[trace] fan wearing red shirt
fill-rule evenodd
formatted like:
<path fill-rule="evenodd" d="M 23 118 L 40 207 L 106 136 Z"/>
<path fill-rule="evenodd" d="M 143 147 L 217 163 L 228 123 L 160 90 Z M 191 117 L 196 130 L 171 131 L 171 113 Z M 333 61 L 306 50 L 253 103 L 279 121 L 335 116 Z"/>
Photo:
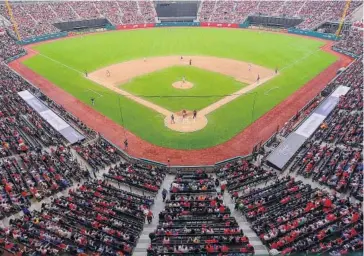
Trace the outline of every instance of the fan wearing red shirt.
<path fill-rule="evenodd" d="M 229 247 L 224 244 L 221 248 L 221 250 L 224 254 L 225 253 L 229 251 Z"/>

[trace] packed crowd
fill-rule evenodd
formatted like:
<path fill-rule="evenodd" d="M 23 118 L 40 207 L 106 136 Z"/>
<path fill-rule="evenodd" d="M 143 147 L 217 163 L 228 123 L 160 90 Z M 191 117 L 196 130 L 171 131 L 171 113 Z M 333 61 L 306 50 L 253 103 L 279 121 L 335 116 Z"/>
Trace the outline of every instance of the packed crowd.
<path fill-rule="evenodd" d="M 214 1 L 206 0 L 201 3 L 202 5 L 200 13 L 199 12 L 200 21 L 205 22 L 243 23 L 249 15 L 285 16 L 290 17 L 300 17 L 304 20 L 298 27 L 302 29 L 313 29 L 325 21 L 339 21 L 342 15 L 346 2 L 344 1 L 261 1 L 224 1 L 218 0 Z M 361 1 L 352 1 L 348 11 L 348 15 L 361 5 Z"/>
<path fill-rule="evenodd" d="M 11 57 L 24 53 L 24 49 L 17 44 L 13 39 L 6 34 L 6 32 L 2 32 L 4 33 L 0 34 L 0 62 L 4 61 L 10 58 Z"/>
<path fill-rule="evenodd" d="M 26 103 L 20 97 L 17 92 L 27 90 L 38 96 L 41 101 L 59 115 L 77 130 L 88 138 L 93 138 L 96 136 L 95 132 L 88 128 L 77 118 L 65 111 L 63 107 L 59 105 L 44 95 L 37 89 L 27 83 L 27 82 L 12 71 L 4 64 L 0 64 L 0 87 L 1 85 L 0 95 L 0 157 L 4 157 L 25 152 L 47 146 L 56 145 L 66 143 L 65 139 L 57 131 Z"/>
<path fill-rule="evenodd" d="M 113 25 L 126 24 L 155 23 L 156 12 L 152 2 L 148 0 L 142 1 L 108 1 L 104 2 L 94 1 L 52 2 L 45 3 L 41 2 L 12 3 L 13 16 L 18 25 L 19 32 L 22 38 L 26 38 L 58 32 L 58 30 L 52 23 L 100 18 L 107 18 Z M 232 1 L 224 1 L 218 0 L 214 1 L 206 0 L 201 3 L 201 10 L 199 14 L 200 21 L 206 22 L 242 23 L 249 15 L 259 15 L 300 17 L 305 20 L 297 27 L 305 29 L 313 29 L 325 21 L 338 21 L 341 17 L 346 1 Z M 10 20 L 5 4 L 0 4 L 0 14 Z M 362 3 L 359 1 L 352 1 L 348 14 L 349 15 Z"/>
<path fill-rule="evenodd" d="M 360 28 L 364 28 L 364 20 L 363 19 L 359 21 L 355 21 L 352 25 L 352 26 Z"/>
<path fill-rule="evenodd" d="M 119 150 L 118 150 L 108 142 L 102 138 L 98 138 L 96 142 L 86 145 L 79 144 L 74 146 L 74 148 L 79 155 L 92 167 L 94 171 L 98 171 L 112 164 L 115 164 L 121 160 L 121 155 Z"/>
<path fill-rule="evenodd" d="M 53 199 L 50 203 L 43 203 L 40 211 L 33 211 L 25 210 L 23 218 L 10 220 L 10 226 L 2 229 L 0 233 L 0 247 L 9 252 L 18 255 L 58 255 L 62 254 L 73 255 L 107 255 L 114 256 L 121 255 L 130 256 L 142 230 L 146 214 L 150 212 L 149 208 L 155 202 L 148 198 L 121 190 L 107 184 L 102 180 L 84 183 L 76 189 L 69 191 L 69 195 Z"/>
<path fill-rule="evenodd" d="M 251 161 L 245 160 L 240 160 L 234 163 L 229 163 L 227 164 L 216 172 L 217 177 L 224 180 L 226 182 L 227 190 L 236 195 L 240 191 L 245 189 L 248 187 L 260 184 L 265 183 L 276 176 L 275 172 L 271 170 L 267 170 L 263 168 L 259 165 L 255 164 Z"/>
<path fill-rule="evenodd" d="M 30 200 L 33 198 L 39 201 L 46 197 L 51 196 L 71 186 L 74 181 L 79 181 L 82 179 L 89 179 L 90 177 L 88 170 L 81 167 L 70 152 L 70 148 L 60 145 L 56 147 L 51 147 L 51 152 L 42 151 L 40 148 L 37 152 L 33 151 L 21 155 L 19 159 L 13 158 L 8 158 L 0 161 L 1 193 L 1 213 L 0 218 L 3 218 L 21 210 L 21 209 L 30 205 Z"/>
<path fill-rule="evenodd" d="M 349 91 L 346 95 L 341 97 L 337 106 L 326 120 L 322 124 L 303 148 L 298 153 L 290 171 L 295 171 L 307 177 L 312 177 L 314 180 L 331 187 L 339 192 L 348 192 L 359 200 L 362 200 L 363 188 L 363 157 L 362 152 L 363 130 L 363 114 L 362 110 L 363 104 L 363 64 L 362 58 L 357 60 L 342 73 L 333 83 L 337 85 L 345 85 L 350 87 Z"/>
<path fill-rule="evenodd" d="M 363 231 L 362 214 L 360 204 L 352 204 L 346 199 L 341 199 L 317 189 L 313 189 L 308 185 L 294 179 L 288 176 L 277 180 L 262 188 L 255 188 L 235 198 L 236 202 L 236 209 L 241 211 L 251 223 L 252 228 L 270 250 L 271 255 L 287 255 L 301 252 L 305 252 L 314 254 L 318 253 L 334 255 L 344 255 L 349 253 L 362 251 L 363 243 Z"/>
<path fill-rule="evenodd" d="M 119 163 L 113 167 L 109 167 L 108 173 L 104 174 L 104 177 L 112 180 L 118 183 L 130 186 L 143 191 L 146 191 L 153 194 L 157 193 L 160 188 L 162 184 L 166 174 L 166 170 L 164 167 L 160 167 L 151 165 L 138 164 L 124 163 Z"/>
<path fill-rule="evenodd" d="M 159 223 L 155 231 L 150 234 L 151 244 L 147 251 L 149 256 L 158 255 L 194 254 L 225 255 L 254 255 L 254 248 L 249 242 L 248 238 L 240 228 L 235 218 L 230 215 L 230 209 L 224 204 L 222 193 L 216 193 L 215 183 L 219 180 L 215 180 L 202 171 L 195 172 L 179 173 L 171 185 L 170 192 L 170 197 L 166 199 L 165 209 L 159 213 Z M 178 188 L 185 188 L 187 184 L 191 184 L 188 190 Z M 204 189 L 208 184 L 212 184 L 208 189 Z M 203 184 L 200 186 L 195 184 Z"/>
<path fill-rule="evenodd" d="M 156 13 L 151 0 L 144 0 L 142 1 L 74 1 L 65 2 L 53 1 L 44 3 L 42 2 L 21 2 L 17 3 L 13 2 L 11 4 L 14 20 L 16 21 L 21 38 L 28 38 L 58 32 L 58 29 L 53 25 L 54 23 L 81 20 L 85 20 L 101 18 L 107 18 L 113 25 L 126 24 L 135 24 L 155 22 Z M 0 14 L 10 20 L 7 9 L 4 3 L 0 5 Z"/>
<path fill-rule="evenodd" d="M 356 55 L 356 56 L 360 56 L 363 55 L 363 42 L 364 30 L 358 28 L 354 26 L 352 26 L 350 30 L 343 33 L 342 38 L 335 46 L 337 49 L 346 51 Z"/>

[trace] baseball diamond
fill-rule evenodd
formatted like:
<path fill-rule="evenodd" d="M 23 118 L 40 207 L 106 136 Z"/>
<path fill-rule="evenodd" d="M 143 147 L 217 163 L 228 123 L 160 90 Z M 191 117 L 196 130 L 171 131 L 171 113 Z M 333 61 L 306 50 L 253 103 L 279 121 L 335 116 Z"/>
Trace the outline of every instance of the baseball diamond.
<path fill-rule="evenodd" d="M 363 255 L 363 41 L 364 29 L 362 0 L 309 0 L 301 1 L 279 0 L 108 0 L 104 1 L 36 0 L 14 1 L 4 0 L 0 5 L 0 255 L 46 256 L 66 255 L 79 256 L 211 256 L 298 255 Z"/>
<path fill-rule="evenodd" d="M 39 54 L 24 61 L 25 65 L 90 106 L 89 94 L 83 93 L 86 88 L 99 92 L 105 96 L 97 100 L 93 108 L 121 125 L 143 139 L 159 146 L 180 149 L 198 149 L 211 147 L 227 141 L 235 136 L 266 112 L 300 88 L 335 61 L 337 57 L 319 49 L 326 44 L 318 40 L 300 38 L 282 34 L 244 30 L 227 30 L 196 28 L 162 28 L 153 30 L 142 30 L 111 32 L 64 39 L 31 47 L 31 51 L 39 52 Z M 207 75 L 199 76 L 200 83 L 205 83 L 205 89 L 194 95 L 192 91 L 187 95 L 181 91 L 162 90 L 164 82 L 169 87 L 171 82 L 188 75 L 169 71 L 175 74 L 172 81 L 168 80 L 171 75 L 156 78 L 153 73 L 172 66 L 184 65 L 188 67 L 191 58 L 195 67 L 218 73 L 233 78 L 230 83 L 235 80 L 245 83 L 257 82 L 257 77 L 260 76 L 259 86 L 249 91 L 257 94 L 242 92 L 238 98 L 233 94 L 234 101 L 212 112 L 206 112 L 208 121 L 204 128 L 194 132 L 182 134 L 165 126 L 165 116 L 170 116 L 170 111 L 162 110 L 158 103 L 151 107 L 145 105 L 156 102 L 178 102 L 178 107 L 170 110 L 178 111 L 188 107 L 192 110 L 199 107 L 198 103 L 205 100 L 213 102 L 235 92 L 218 83 L 208 86 L 212 82 Z M 145 96 L 139 97 L 139 104 L 132 103 L 134 91 Z M 266 76 L 274 77 L 274 68 L 282 69 L 277 77 L 265 82 Z M 264 96 L 264 92 L 277 85 L 281 89 Z M 118 100 L 123 110 L 123 121 L 120 117 Z M 132 83 L 141 81 L 148 86 L 142 87 Z M 253 101 L 256 96 L 254 114 L 251 114 Z M 93 47 L 107 43 L 107 48 Z M 164 96 L 159 100 L 150 96 Z M 122 90 L 121 84 L 125 84 L 126 91 Z M 106 77 L 106 70 L 110 71 L 110 76 Z M 86 78 L 83 70 L 87 70 L 88 75 Z M 183 106 L 183 101 L 187 102 L 188 106 Z M 207 96 L 203 97 L 186 97 L 188 96 Z M 264 43 L 270 41 L 269 47 Z M 228 42 L 223 38 L 231 38 Z M 226 84 L 226 80 L 220 82 Z"/>

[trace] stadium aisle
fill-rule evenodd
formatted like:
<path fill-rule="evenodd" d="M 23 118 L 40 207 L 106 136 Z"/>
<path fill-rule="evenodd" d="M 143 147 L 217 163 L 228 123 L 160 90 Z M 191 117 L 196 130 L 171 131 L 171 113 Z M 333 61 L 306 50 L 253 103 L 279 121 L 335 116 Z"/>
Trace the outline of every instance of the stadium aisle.
<path fill-rule="evenodd" d="M 167 174 L 166 178 L 165 178 L 163 183 L 159 192 L 155 198 L 155 202 L 151 209 L 154 215 L 154 216 L 153 220 L 151 224 L 145 224 L 144 227 L 143 231 L 134 250 L 133 255 L 134 256 L 146 256 L 147 254 L 147 249 L 150 245 L 150 241 L 149 234 L 153 232 L 156 228 L 158 224 L 158 216 L 159 212 L 163 210 L 165 206 L 165 204 L 162 199 L 161 191 L 165 188 L 169 190 L 170 185 L 176 176 L 174 175 Z"/>

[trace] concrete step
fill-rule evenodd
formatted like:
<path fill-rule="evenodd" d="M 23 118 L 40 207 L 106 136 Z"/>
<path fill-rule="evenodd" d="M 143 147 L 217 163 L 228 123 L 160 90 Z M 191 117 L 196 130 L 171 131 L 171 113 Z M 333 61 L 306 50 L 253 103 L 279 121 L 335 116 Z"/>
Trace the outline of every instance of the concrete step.
<path fill-rule="evenodd" d="M 147 254 L 146 249 L 140 248 L 135 248 L 133 252 L 133 256 L 146 256 Z"/>
<path fill-rule="evenodd" d="M 154 215 L 154 217 L 151 224 L 145 224 L 142 233 L 134 250 L 133 255 L 134 256 L 141 256 L 145 256 L 146 254 L 146 250 L 148 247 L 150 243 L 149 234 L 155 231 L 156 228 L 158 224 L 158 216 L 160 212 L 164 209 L 165 205 L 162 199 L 161 191 L 165 188 L 168 190 L 172 181 L 174 180 L 175 175 L 173 175 L 167 174 L 161 186 L 160 190 L 156 195 L 154 199 L 154 204 L 151 208 L 152 211 Z"/>
<path fill-rule="evenodd" d="M 140 249 L 144 249 L 145 252 L 147 248 L 148 248 L 149 244 L 149 242 L 147 243 L 142 243 L 138 242 L 138 246 L 134 249 L 138 249 L 139 252 Z"/>

